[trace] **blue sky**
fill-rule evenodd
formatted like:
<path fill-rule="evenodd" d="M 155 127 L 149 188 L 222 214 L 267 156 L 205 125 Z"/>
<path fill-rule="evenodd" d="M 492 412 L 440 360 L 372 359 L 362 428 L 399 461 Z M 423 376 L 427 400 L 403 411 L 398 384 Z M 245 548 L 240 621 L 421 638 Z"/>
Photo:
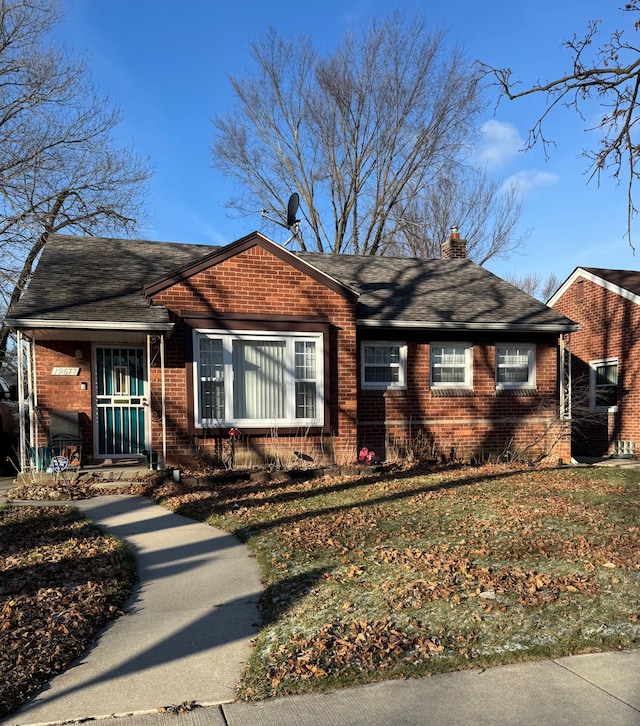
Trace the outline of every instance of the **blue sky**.
<path fill-rule="evenodd" d="M 311 35 L 319 50 L 330 49 L 348 29 L 399 6 L 421 11 L 435 27 L 447 29 L 449 42 L 462 46 L 471 60 L 477 58 L 498 67 L 508 66 L 526 84 L 555 77 L 569 67 L 568 55 L 560 48 L 563 40 L 583 31 L 590 19 L 602 19 L 604 31 L 620 24 L 619 0 L 538 0 L 534 3 L 515 3 L 511 0 L 397 3 L 380 0 L 310 0 L 306 2 L 249 0 L 61 0 L 67 15 L 55 34 L 72 51 L 87 54 L 94 84 L 122 109 L 124 120 L 118 129 L 118 139 L 150 159 L 155 171 L 149 198 L 150 222 L 142 234 L 153 240 L 223 245 L 261 227 L 260 209 L 253 218 L 233 219 L 223 205 L 228 197 L 228 183 L 211 165 L 210 147 L 213 137 L 212 117 L 234 105 L 228 75 L 241 75 L 252 69 L 247 49 L 273 25 L 283 36 Z M 541 148 L 524 154 L 521 149 L 529 128 L 544 108 L 543 97 L 513 102 L 504 101 L 486 113 L 484 141 L 477 152 L 497 179 L 519 179 L 524 209 L 520 227 L 531 232 L 520 254 L 486 264 L 495 274 L 554 273 L 562 280 L 577 266 L 640 269 L 626 239 L 626 190 L 607 178 L 586 184 L 586 160 L 578 158 L 582 149 L 598 137 L 585 129 L 590 125 L 568 109 L 552 116 L 546 134 L 558 144 L 546 161 Z"/>

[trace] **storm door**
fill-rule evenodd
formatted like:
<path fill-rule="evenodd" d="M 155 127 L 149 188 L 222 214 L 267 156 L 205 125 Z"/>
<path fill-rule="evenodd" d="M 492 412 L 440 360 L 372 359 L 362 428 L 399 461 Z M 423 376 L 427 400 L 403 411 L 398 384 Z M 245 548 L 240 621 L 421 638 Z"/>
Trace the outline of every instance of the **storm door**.
<path fill-rule="evenodd" d="M 146 415 L 147 401 L 144 358 L 144 350 L 140 347 L 97 347 L 95 356 L 96 364 L 96 384 L 95 389 L 96 412 L 94 429 L 96 457 L 123 457 L 142 454 L 146 449 Z"/>

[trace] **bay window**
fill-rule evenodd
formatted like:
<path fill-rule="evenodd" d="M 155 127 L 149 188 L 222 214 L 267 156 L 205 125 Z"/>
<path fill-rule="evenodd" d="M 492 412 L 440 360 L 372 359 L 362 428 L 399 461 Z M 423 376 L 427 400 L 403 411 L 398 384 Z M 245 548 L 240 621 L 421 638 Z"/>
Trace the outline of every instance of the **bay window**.
<path fill-rule="evenodd" d="M 280 332 L 236 332 L 211 330 L 194 330 L 194 390 L 198 393 L 194 397 L 195 423 L 197 427 L 221 427 L 231 425 L 239 427 L 318 426 L 324 424 L 323 379 L 323 338 L 321 334 L 284 333 Z"/>

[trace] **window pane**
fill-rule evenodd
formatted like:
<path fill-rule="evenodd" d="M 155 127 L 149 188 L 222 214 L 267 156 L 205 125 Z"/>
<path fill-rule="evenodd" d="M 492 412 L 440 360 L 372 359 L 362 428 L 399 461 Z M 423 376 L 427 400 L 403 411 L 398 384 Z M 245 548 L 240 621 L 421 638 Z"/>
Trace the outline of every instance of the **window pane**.
<path fill-rule="evenodd" d="M 514 347 L 515 348 L 498 348 L 498 365 L 515 366 L 528 366 L 529 358 L 529 349 L 526 349 Z"/>
<path fill-rule="evenodd" d="M 119 365 L 113 367 L 113 391 L 115 395 L 129 395 L 129 366 Z"/>
<path fill-rule="evenodd" d="M 296 370 L 295 375 L 296 379 L 308 379 L 315 380 L 316 376 L 316 353 L 315 342 L 311 341 L 295 341 L 295 366 Z"/>
<path fill-rule="evenodd" d="M 498 369 L 498 382 L 505 383 L 526 383 L 528 380 L 528 366 L 520 367 L 511 367 L 503 366 Z"/>
<path fill-rule="evenodd" d="M 313 382 L 298 382 L 295 384 L 296 394 L 296 418 L 315 418 L 316 414 L 316 384 Z"/>
<path fill-rule="evenodd" d="M 600 386 L 596 388 L 595 399 L 595 405 L 601 407 L 612 407 L 617 405 L 617 386 Z"/>
<path fill-rule="evenodd" d="M 441 347 L 437 347 L 433 349 L 433 363 L 437 365 L 460 365 L 464 366 L 465 362 L 465 349 L 461 347 L 445 346 Z"/>
<path fill-rule="evenodd" d="M 222 381 L 201 381 L 200 399 L 201 413 L 202 419 L 206 421 L 220 420 L 224 420 L 224 386 Z"/>
<path fill-rule="evenodd" d="M 201 418 L 205 420 L 224 419 L 224 386 L 223 347 L 221 339 L 200 338 L 200 398 Z"/>
<path fill-rule="evenodd" d="M 234 388 L 233 393 L 234 418 L 245 418 L 269 421 L 285 418 L 285 404 L 286 393 L 285 378 L 285 355 L 286 345 L 285 341 L 249 341 L 233 340 L 233 349 Z"/>
<path fill-rule="evenodd" d="M 617 364 L 607 364 L 596 367 L 596 385 L 604 385 L 608 384 L 617 385 L 618 377 Z"/>
<path fill-rule="evenodd" d="M 460 367 L 436 366 L 433 370 L 433 383 L 465 383 L 465 371 L 464 366 Z"/>
<path fill-rule="evenodd" d="M 364 357 L 365 365 L 379 365 L 398 364 L 400 361 L 400 346 L 365 346 L 364 351 Z"/>
<path fill-rule="evenodd" d="M 379 366 L 380 367 L 369 367 L 365 368 L 365 382 L 378 383 L 395 383 L 399 382 L 399 367 L 392 368 Z"/>

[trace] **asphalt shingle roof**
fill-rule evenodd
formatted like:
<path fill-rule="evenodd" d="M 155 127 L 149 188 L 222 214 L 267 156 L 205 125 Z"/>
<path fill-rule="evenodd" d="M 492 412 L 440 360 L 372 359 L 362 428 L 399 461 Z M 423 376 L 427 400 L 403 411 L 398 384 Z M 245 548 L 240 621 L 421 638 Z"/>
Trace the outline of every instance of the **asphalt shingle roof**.
<path fill-rule="evenodd" d="M 634 294 L 640 295 L 640 272 L 629 270 L 617 270 L 600 268 L 582 267 L 583 270 L 625 289 Z"/>
<path fill-rule="evenodd" d="M 436 259 L 369 257 L 312 253 L 298 253 L 299 257 L 359 292 L 358 319 L 376 322 L 423 323 L 450 325 L 459 324 L 529 326 L 567 326 L 571 321 L 552 309 L 468 259 Z"/>
<path fill-rule="evenodd" d="M 385 323 L 461 327 L 468 325 L 505 325 L 519 327 L 566 329 L 571 321 L 468 259 L 455 260 L 377 257 L 299 252 L 294 254 L 301 260 L 358 292 L 357 315 L 359 320 L 381 325 Z M 71 321 L 77 323 L 85 321 L 162 324 L 169 320 L 165 307 L 151 305 L 143 293 L 143 285 L 197 262 L 217 249 L 211 246 L 56 235 L 49 239 L 27 291 L 21 300 L 11 308 L 7 317 L 12 320 Z"/>
<path fill-rule="evenodd" d="M 143 286 L 146 282 L 199 259 L 213 250 L 210 246 L 72 236 L 54 235 L 48 240 L 30 284 L 23 298 L 10 309 L 7 317 L 21 319 L 85 321 L 149 323 L 149 324 L 168 322 L 167 310 L 160 306 L 152 306 L 142 293 Z"/>

